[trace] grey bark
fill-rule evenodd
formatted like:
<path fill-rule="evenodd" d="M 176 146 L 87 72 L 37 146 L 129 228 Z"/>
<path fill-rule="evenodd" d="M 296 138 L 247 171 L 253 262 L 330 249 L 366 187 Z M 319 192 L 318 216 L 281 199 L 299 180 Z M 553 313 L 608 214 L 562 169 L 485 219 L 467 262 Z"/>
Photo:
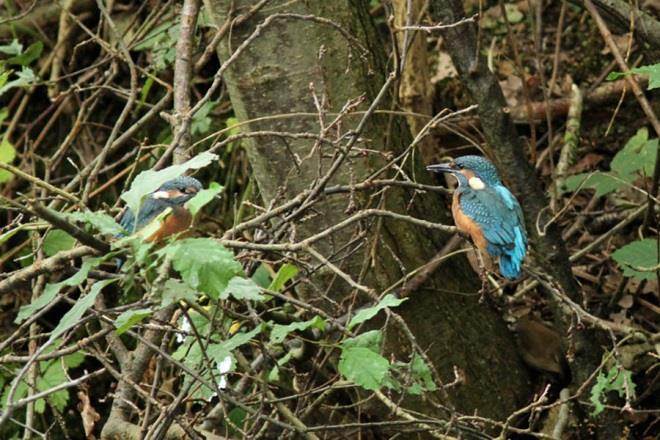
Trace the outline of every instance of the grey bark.
<path fill-rule="evenodd" d="M 318 96 L 327 97 L 327 112 L 337 112 L 350 100 L 366 94 L 366 101 L 358 110 L 365 110 L 383 83 L 386 74 L 385 53 L 368 13 L 366 1 L 328 1 L 273 1 L 249 21 L 232 29 L 231 38 L 221 43 L 219 53 L 223 61 L 271 14 L 291 13 L 323 17 L 339 25 L 357 40 L 349 39 L 334 26 L 316 21 L 281 17 L 260 30 L 260 34 L 228 69 L 224 78 L 237 118 L 242 121 L 294 113 L 310 113 L 314 115 L 266 119 L 249 123 L 249 130 L 280 130 L 286 132 L 320 132 L 310 87 L 312 83 Z M 452 381 L 454 365 L 466 372 L 466 384 L 450 389 L 450 404 L 463 413 L 473 413 L 502 420 L 527 400 L 530 389 L 528 376 L 516 352 L 510 334 L 496 312 L 478 301 L 478 281 L 463 257 L 450 259 L 398 310 L 447 383 Z M 382 219 L 347 228 L 315 248 L 356 280 L 380 292 L 430 260 L 449 237 L 410 224 Z M 246 147 L 253 173 L 266 205 L 289 198 L 310 187 L 327 169 L 336 149 L 323 145 L 312 153 L 313 141 L 262 138 L 247 142 Z M 296 239 L 303 238 L 337 223 L 348 216 L 354 201 L 361 208 L 380 207 L 422 218 L 451 222 L 442 200 L 435 195 L 421 194 L 401 189 L 388 189 L 383 199 L 358 194 L 355 201 L 345 194 L 326 196 L 305 213 L 312 218 L 297 223 Z M 369 121 L 356 148 L 399 154 L 410 141 L 404 120 L 376 114 Z M 366 152 L 353 155 L 344 162 L 329 184 L 358 183 L 385 164 L 384 154 Z M 323 291 L 307 292 L 319 301 L 324 291 L 336 300 L 346 299 L 352 290 L 345 282 L 326 269 L 312 279 Z M 221 26 L 232 2 L 239 13 L 252 3 L 246 0 L 205 0 L 206 5 L 216 25 Z M 399 360 L 407 360 L 410 352 L 405 336 L 395 331 L 388 333 L 388 347 Z M 418 153 L 405 173 L 423 183 L 428 183 L 428 177 L 417 160 Z M 354 129 L 360 113 L 342 120 L 341 133 Z M 435 415 L 439 412 L 421 400 L 406 404 Z M 360 232 L 366 232 L 366 240 L 353 241 Z M 386 101 L 380 108 L 389 109 L 392 102 Z"/>

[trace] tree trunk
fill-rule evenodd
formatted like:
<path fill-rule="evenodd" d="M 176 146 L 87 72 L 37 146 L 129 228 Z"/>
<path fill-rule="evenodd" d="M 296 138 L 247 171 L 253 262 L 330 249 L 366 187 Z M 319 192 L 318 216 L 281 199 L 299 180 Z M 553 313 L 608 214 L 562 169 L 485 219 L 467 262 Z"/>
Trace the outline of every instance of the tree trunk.
<path fill-rule="evenodd" d="M 386 79 L 385 52 L 369 15 L 366 1 L 271 1 L 254 16 L 231 30 L 230 37 L 218 47 L 223 62 L 236 51 L 242 51 L 226 72 L 224 79 L 238 120 L 250 121 L 248 130 L 271 130 L 292 133 L 322 133 L 313 92 L 325 113 L 321 117 L 326 128 L 348 102 L 364 95 L 367 100 L 323 135 L 328 140 L 344 139 L 336 144 L 277 136 L 253 138 L 245 144 L 256 181 L 266 205 L 287 200 L 317 184 L 329 170 L 330 164 L 346 150 L 354 130 Z M 513 338 L 496 312 L 478 300 L 479 283 L 464 257 L 449 258 L 397 311 L 405 319 L 418 344 L 425 350 L 446 383 L 454 380 L 454 365 L 465 372 L 465 383 L 448 390 L 450 402 L 458 411 L 501 420 L 527 401 L 530 394 L 529 378 L 514 347 Z M 372 218 L 339 231 L 321 243 L 315 243 L 313 248 L 360 284 L 371 287 L 378 295 L 432 259 L 449 236 L 410 223 L 385 218 Z M 294 221 L 297 240 L 337 224 L 359 209 L 376 207 L 416 217 L 438 219 L 450 224 L 446 203 L 435 195 L 397 187 L 365 193 L 325 195 Z M 358 184 L 400 154 L 411 141 L 403 118 L 376 113 L 369 118 L 359 139 L 327 184 Z M 349 305 L 357 290 L 326 266 L 312 277 L 314 287 L 301 294 L 329 309 L 333 300 Z M 233 3 L 238 15 L 254 4 L 247 0 L 205 0 L 215 25 L 222 26 Z M 397 360 L 408 361 L 411 350 L 408 338 L 400 331 L 389 331 L 386 346 Z M 430 180 L 414 151 L 402 165 L 407 177 L 426 184 Z M 406 406 L 435 415 L 439 410 L 421 400 L 405 402 Z M 376 178 L 403 177 L 392 166 Z M 258 35 L 245 48 L 240 47 L 257 28 Z M 391 102 L 385 99 L 378 109 L 389 109 Z"/>

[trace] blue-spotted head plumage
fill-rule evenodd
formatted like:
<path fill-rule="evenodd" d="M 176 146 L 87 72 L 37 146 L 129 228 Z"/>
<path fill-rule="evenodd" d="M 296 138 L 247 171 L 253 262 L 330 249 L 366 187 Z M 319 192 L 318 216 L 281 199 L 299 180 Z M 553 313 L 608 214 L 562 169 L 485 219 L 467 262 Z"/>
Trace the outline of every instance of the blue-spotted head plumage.
<path fill-rule="evenodd" d="M 494 165 L 487 159 L 481 156 L 473 155 L 467 155 L 456 158 L 449 162 L 427 166 L 427 170 L 437 172 L 450 173 L 456 177 L 460 187 L 465 187 L 469 186 L 470 175 L 473 175 L 486 185 L 491 186 L 502 185 L 500 178 Z"/>
<path fill-rule="evenodd" d="M 132 233 L 147 225 L 152 220 L 162 212 L 169 207 L 181 206 L 191 199 L 203 188 L 201 183 L 197 179 L 187 176 L 180 176 L 166 182 L 155 191 L 147 196 L 144 200 L 140 208 L 137 221 L 133 212 L 128 208 L 120 220 L 120 224 L 127 232 Z"/>

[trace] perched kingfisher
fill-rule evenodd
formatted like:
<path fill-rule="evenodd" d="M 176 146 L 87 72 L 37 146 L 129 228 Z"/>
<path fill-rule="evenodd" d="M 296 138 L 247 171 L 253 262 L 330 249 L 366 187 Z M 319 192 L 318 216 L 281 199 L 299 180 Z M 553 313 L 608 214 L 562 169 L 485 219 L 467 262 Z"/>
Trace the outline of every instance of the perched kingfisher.
<path fill-rule="evenodd" d="M 167 209 L 171 207 L 171 213 L 162 220 L 160 224 L 155 226 L 153 232 L 150 228 L 144 241 L 158 241 L 176 233 L 186 230 L 192 222 L 192 214 L 182 205 L 192 198 L 202 189 L 202 185 L 197 179 L 186 176 L 180 176 L 165 183 L 154 192 L 147 196 L 141 206 L 136 221 L 134 213 L 128 208 L 120 220 L 120 226 L 131 234 L 141 230 Z"/>
<path fill-rule="evenodd" d="M 485 252 L 492 257 L 499 257 L 499 267 L 501 275 L 508 279 L 514 279 L 519 276 L 522 262 L 526 254 L 527 240 L 522 211 L 516 198 L 502 183 L 495 167 L 488 159 L 474 155 L 459 157 L 448 163 L 429 165 L 426 170 L 451 174 L 458 179 L 458 187 L 453 194 L 452 212 L 455 223 L 459 230 L 470 235 L 473 242 L 481 252 Z"/>

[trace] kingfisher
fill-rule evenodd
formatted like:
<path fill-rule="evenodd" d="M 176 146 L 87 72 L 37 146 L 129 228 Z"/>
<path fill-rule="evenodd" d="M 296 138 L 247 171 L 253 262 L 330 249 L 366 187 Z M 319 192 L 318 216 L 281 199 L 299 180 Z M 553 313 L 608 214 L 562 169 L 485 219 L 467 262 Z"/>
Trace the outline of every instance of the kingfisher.
<path fill-rule="evenodd" d="M 484 157 L 473 155 L 467 155 L 456 158 L 450 162 L 427 166 L 427 170 L 435 172 L 449 173 L 457 179 L 458 186 L 453 195 L 452 214 L 457 228 L 470 236 L 473 242 L 481 252 L 485 252 L 492 257 L 499 258 L 499 269 L 502 276 L 508 279 L 515 279 L 520 275 L 522 262 L 527 252 L 527 239 L 522 210 L 516 198 L 503 184 L 494 165 Z"/>
<path fill-rule="evenodd" d="M 126 210 L 120 221 L 120 226 L 130 234 L 146 229 L 144 241 L 155 242 L 185 230 L 192 224 L 192 215 L 183 205 L 192 198 L 202 189 L 202 185 L 197 179 L 187 176 L 181 176 L 166 182 L 155 191 L 146 197 L 139 210 L 137 218 L 130 208 Z M 151 229 L 150 223 L 169 208 L 171 212 Z M 144 228 L 149 225 L 149 228 Z"/>

